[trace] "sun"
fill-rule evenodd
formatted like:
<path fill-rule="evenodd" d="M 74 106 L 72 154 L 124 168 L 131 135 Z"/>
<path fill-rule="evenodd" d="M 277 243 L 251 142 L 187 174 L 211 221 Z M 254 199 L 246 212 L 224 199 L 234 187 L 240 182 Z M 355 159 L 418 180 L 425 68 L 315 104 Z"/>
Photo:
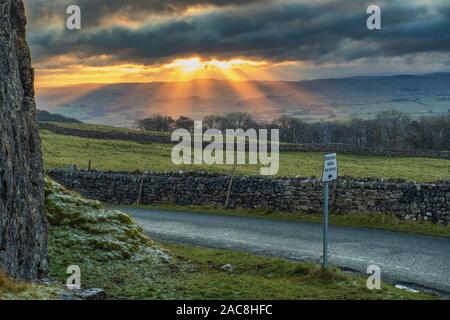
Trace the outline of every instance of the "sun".
<path fill-rule="evenodd" d="M 173 69 L 171 68 L 177 69 L 184 72 L 193 72 L 198 71 L 204 68 L 206 66 L 205 65 L 200 58 L 194 57 L 195 58 L 181 59 L 177 59 L 165 65 L 164 67 L 168 69 Z"/>
<path fill-rule="evenodd" d="M 214 59 L 206 60 L 196 57 L 184 59 L 177 59 L 169 63 L 164 66 L 166 68 L 175 68 L 181 71 L 186 72 L 193 72 L 203 70 L 213 69 L 228 70 L 234 67 L 254 66 L 261 65 L 261 62 L 257 62 L 246 60 L 238 59 L 226 60 L 228 61 Z"/>
<path fill-rule="evenodd" d="M 267 62 L 263 61 L 258 61 L 239 59 L 221 60 L 213 58 L 211 59 L 205 59 L 198 57 L 192 57 L 188 58 L 181 58 L 173 60 L 173 61 L 162 66 L 163 69 L 169 72 L 180 80 L 185 80 L 203 78 L 222 78 L 230 80 L 243 80 L 242 75 L 246 73 L 252 73 L 256 72 L 256 69 L 267 65 Z"/>

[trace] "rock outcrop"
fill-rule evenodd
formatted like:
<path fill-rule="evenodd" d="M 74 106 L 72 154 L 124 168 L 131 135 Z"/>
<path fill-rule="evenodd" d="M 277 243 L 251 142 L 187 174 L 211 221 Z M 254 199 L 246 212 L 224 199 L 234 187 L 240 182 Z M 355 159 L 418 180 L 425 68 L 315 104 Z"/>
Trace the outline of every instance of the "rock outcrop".
<path fill-rule="evenodd" d="M 38 279 L 46 276 L 47 268 L 47 224 L 43 210 L 44 188 L 44 177 L 41 146 L 36 119 L 36 109 L 34 97 L 34 71 L 31 67 L 30 51 L 27 44 L 25 31 L 26 21 L 23 0 L 0 0 L 0 155 L 0 268 L 11 276 L 21 279 Z"/>

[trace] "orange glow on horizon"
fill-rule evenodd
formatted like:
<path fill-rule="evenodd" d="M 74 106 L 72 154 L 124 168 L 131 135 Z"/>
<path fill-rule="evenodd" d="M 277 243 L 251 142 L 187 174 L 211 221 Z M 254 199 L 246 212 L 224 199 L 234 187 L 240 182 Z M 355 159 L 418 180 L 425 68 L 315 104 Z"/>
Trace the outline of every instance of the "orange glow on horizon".
<path fill-rule="evenodd" d="M 102 84 L 136 82 L 142 83 L 149 82 L 165 82 L 186 81 L 198 79 L 207 79 L 230 80 L 238 81 L 245 80 L 250 80 L 250 78 L 244 78 L 238 74 L 243 74 L 252 75 L 251 79 L 273 80 L 268 74 L 261 71 L 262 68 L 270 67 L 270 63 L 263 61 L 258 61 L 239 59 L 221 60 L 215 59 L 205 60 L 198 57 L 176 59 L 169 63 L 158 65 L 120 64 L 116 65 L 94 66 L 89 66 L 73 64 L 66 67 L 61 67 L 55 68 L 36 65 L 36 87 L 57 87 L 89 83 L 97 83 Z M 66 57 L 61 59 L 63 62 L 71 59 Z M 99 61 L 105 60 L 105 57 L 99 57 Z"/>
<path fill-rule="evenodd" d="M 276 72 L 275 68 L 283 67 L 292 68 L 294 62 L 276 63 L 265 61 L 248 60 L 237 58 L 227 60 L 211 59 L 203 59 L 199 57 L 179 58 L 167 63 L 158 65 L 120 64 L 114 65 L 109 56 L 99 56 L 96 61 L 100 66 L 90 66 L 71 64 L 71 57 L 62 57 L 69 67 L 61 68 L 55 62 L 54 67 L 42 65 L 36 68 L 36 86 L 43 94 L 51 94 L 54 88 L 80 84 L 84 85 L 71 94 L 71 89 L 62 92 L 70 92 L 61 97 L 59 104 L 69 104 L 81 97 L 100 89 L 109 84 L 130 83 L 143 83 L 123 94 L 127 97 L 142 95 L 142 90 L 146 90 L 147 86 L 151 92 L 146 99 L 135 106 L 145 117 L 157 113 L 161 113 L 176 117 L 181 115 L 196 116 L 202 115 L 213 107 L 230 112 L 248 112 L 256 116 L 260 119 L 273 119 L 280 110 L 280 99 L 286 99 L 292 108 L 305 101 L 314 102 L 317 98 L 299 90 L 295 84 L 288 81 L 281 81 L 275 76 Z M 289 93 L 287 97 L 278 97 L 277 92 Z"/>
<path fill-rule="evenodd" d="M 268 96 L 266 92 L 290 91 L 299 93 L 294 87 L 290 88 L 291 84 L 282 82 L 278 83 L 272 68 L 280 64 L 263 61 L 248 60 L 237 58 L 227 60 L 211 59 L 203 59 L 199 57 L 180 58 L 164 64 L 156 65 L 121 64 L 115 65 L 109 62 L 110 56 L 99 57 L 102 66 L 72 65 L 66 68 L 47 68 L 41 67 L 36 69 L 36 86 L 43 92 L 51 92 L 53 87 L 61 87 L 82 84 L 87 85 L 79 90 L 81 96 L 108 84 L 131 83 L 138 83 L 149 84 L 153 82 L 161 82 L 154 88 L 157 88 L 144 103 L 140 103 L 139 108 L 146 114 L 162 113 L 172 116 L 202 114 L 203 110 L 209 110 L 212 104 L 230 111 L 243 111 L 256 115 L 261 119 L 271 119 L 279 110 L 279 102 Z M 65 97 L 61 104 L 76 100 L 77 94 L 73 96 Z M 127 91 L 126 95 L 140 94 L 141 87 L 136 87 L 136 93 Z M 222 90 L 229 93 L 223 101 L 219 98 Z M 309 97 L 300 93 L 300 98 L 304 99 Z M 70 58 L 65 57 L 66 61 L 71 62 Z M 221 82 L 203 80 L 222 80 Z"/>

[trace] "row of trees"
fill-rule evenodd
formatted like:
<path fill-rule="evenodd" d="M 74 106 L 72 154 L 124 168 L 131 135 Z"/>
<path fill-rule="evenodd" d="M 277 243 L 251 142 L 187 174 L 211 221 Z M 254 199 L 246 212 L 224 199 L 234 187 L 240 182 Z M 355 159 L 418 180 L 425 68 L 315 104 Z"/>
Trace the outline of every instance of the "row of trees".
<path fill-rule="evenodd" d="M 194 121 L 189 118 L 181 116 L 179 119 L 175 120 L 172 117 L 159 114 L 154 115 L 154 116 L 137 121 L 136 124 L 137 128 L 147 131 L 164 132 L 170 132 L 177 129 L 182 128 L 189 129 L 187 130 L 192 130 L 194 126 Z"/>
<path fill-rule="evenodd" d="M 270 123 L 266 122 L 257 122 L 248 113 L 231 113 L 223 115 L 208 115 L 203 120 L 203 126 L 207 129 L 217 129 L 222 130 L 240 128 L 246 130 L 252 128 L 280 129 L 280 137 L 283 142 L 292 143 L 308 143 L 325 144 L 336 143 L 349 144 L 359 147 L 366 147 L 427 149 L 450 150 L 450 115 L 444 115 L 414 119 L 397 110 L 391 110 L 378 113 L 374 119 L 367 120 L 355 117 L 348 121 L 340 122 L 307 123 L 295 117 L 283 116 Z M 149 118 L 137 121 L 137 127 L 143 130 L 158 131 L 172 131 L 179 128 L 194 130 L 194 121 L 186 117 L 181 117 L 176 120 L 168 116 L 158 114 Z"/>
<path fill-rule="evenodd" d="M 250 128 L 261 128 L 269 125 L 265 123 L 257 123 L 249 114 L 245 113 L 236 112 L 234 113 L 229 113 L 225 115 L 208 115 L 203 120 L 204 129 L 218 129 L 220 130 L 241 128 L 246 130 Z M 175 120 L 171 117 L 166 115 L 156 114 L 154 116 L 140 120 L 138 120 L 136 124 L 139 129 L 149 131 L 166 132 L 170 132 L 179 128 L 183 128 L 191 131 L 194 127 L 194 120 L 187 117 L 182 116 Z"/>

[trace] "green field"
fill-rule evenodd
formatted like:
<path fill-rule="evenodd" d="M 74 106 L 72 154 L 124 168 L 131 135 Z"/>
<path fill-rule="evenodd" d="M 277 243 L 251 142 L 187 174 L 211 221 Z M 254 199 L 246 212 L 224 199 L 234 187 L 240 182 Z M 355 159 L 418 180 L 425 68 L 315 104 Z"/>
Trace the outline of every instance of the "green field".
<path fill-rule="evenodd" d="M 59 135 L 41 129 L 41 136 L 43 143 L 45 168 L 65 168 L 74 163 L 80 168 L 86 168 L 90 158 L 92 162 L 92 168 L 99 170 L 128 171 L 177 171 L 181 170 L 200 171 L 207 171 L 223 173 L 229 173 L 233 172 L 233 167 L 225 165 L 203 166 L 177 166 L 172 163 L 171 158 L 172 146 L 166 144 L 144 143 L 114 140 L 99 140 Z M 450 179 L 450 160 L 418 158 L 398 158 L 350 155 L 338 155 L 340 175 L 359 177 L 400 178 L 410 181 L 417 181 L 424 182 Z M 287 152 L 280 154 L 280 167 L 279 176 L 321 176 L 323 162 L 323 154 L 310 152 Z M 236 173 L 246 175 L 259 175 L 259 166 L 243 165 L 236 168 Z"/>

